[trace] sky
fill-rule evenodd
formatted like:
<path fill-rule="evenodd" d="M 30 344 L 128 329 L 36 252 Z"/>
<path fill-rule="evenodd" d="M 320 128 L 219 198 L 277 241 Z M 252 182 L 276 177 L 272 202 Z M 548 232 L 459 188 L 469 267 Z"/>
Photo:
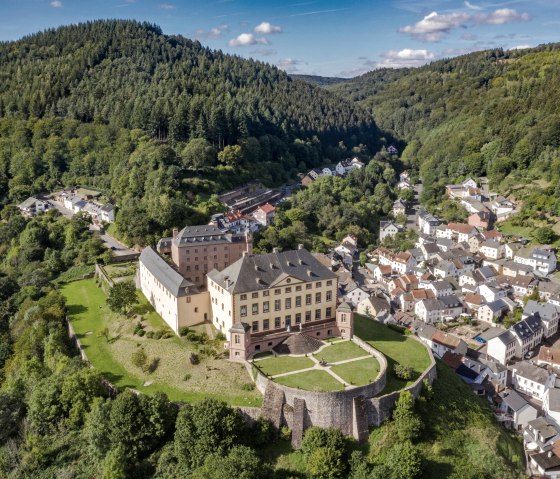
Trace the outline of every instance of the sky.
<path fill-rule="evenodd" d="M 432 0 L 120 0 L 0 0 L 0 41 L 14 40 L 47 28 L 97 19 L 134 19 L 158 24 L 165 34 L 175 34 L 199 40 L 202 44 L 229 53 L 253 58 L 276 65 L 289 73 L 344 77 L 351 77 L 382 67 L 414 67 L 442 58 L 494 47 L 523 48 L 560 40 L 560 0 L 492 0 L 488 1 Z"/>

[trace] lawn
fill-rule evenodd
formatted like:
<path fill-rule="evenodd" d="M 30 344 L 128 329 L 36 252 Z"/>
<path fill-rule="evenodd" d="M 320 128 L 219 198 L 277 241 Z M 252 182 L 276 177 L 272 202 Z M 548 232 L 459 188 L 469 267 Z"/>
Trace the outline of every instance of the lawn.
<path fill-rule="evenodd" d="M 244 390 L 252 381 L 244 366 L 224 359 L 201 356 L 201 364 L 191 365 L 189 359 L 191 352 L 200 353 L 200 346 L 174 335 L 167 339 L 151 339 L 132 334 L 137 322 L 141 316 L 145 331 L 169 331 L 168 327 L 153 310 L 144 297 L 140 294 L 140 304 L 135 307 L 131 317 L 125 317 L 110 311 L 106 305 L 106 296 L 92 278 L 67 284 L 60 289 L 66 298 L 70 320 L 92 365 L 118 387 L 129 387 L 145 393 L 164 392 L 174 401 L 193 402 L 209 397 L 223 400 L 232 405 L 247 406 L 259 406 L 262 402 L 262 395 L 256 390 Z M 153 373 L 144 372 L 132 364 L 131 356 L 139 347 L 143 347 L 148 356 L 150 362 L 155 361 L 157 367 Z M 110 340 L 97 334 L 108 327 Z M 221 352 L 220 344 L 208 344 Z"/>
<path fill-rule="evenodd" d="M 313 367 L 315 363 L 310 358 L 306 357 L 278 356 L 277 357 L 269 358 L 254 362 L 261 370 L 265 374 L 271 376 Z"/>
<path fill-rule="evenodd" d="M 346 341 L 329 345 L 313 355 L 319 360 L 323 359 L 329 363 L 332 363 L 369 355 L 370 354 L 351 341 Z"/>
<path fill-rule="evenodd" d="M 430 363 L 430 358 L 426 348 L 419 342 L 398 332 L 393 330 L 378 322 L 359 315 L 355 315 L 354 326 L 354 331 L 355 335 L 365 341 L 385 355 L 388 363 L 387 380 L 387 384 L 381 394 L 387 394 L 391 392 L 399 390 L 413 383 L 422 372 L 426 370 Z M 393 372 L 393 368 L 396 363 L 411 367 L 414 372 L 414 378 L 410 381 L 406 381 L 396 378 Z"/>
<path fill-rule="evenodd" d="M 343 379 L 349 384 L 356 386 L 361 386 L 372 383 L 379 374 L 380 367 L 379 363 L 374 357 L 364 359 L 332 366 L 331 371 Z"/>
<path fill-rule="evenodd" d="M 322 370 L 315 369 L 313 370 L 281 377 L 276 379 L 275 382 L 289 387 L 303 389 L 310 391 L 328 392 L 335 391 L 339 391 L 344 389 L 344 385 L 338 381 L 328 373 Z"/>
<path fill-rule="evenodd" d="M 69 282 L 81 279 L 87 275 L 93 274 L 95 270 L 95 265 L 76 265 L 78 266 L 73 266 L 64 272 L 55 279 L 54 283 L 58 284 L 62 283 Z"/>
<path fill-rule="evenodd" d="M 130 279 L 134 279 L 136 272 L 137 266 L 137 262 L 124 262 L 122 263 L 113 263 L 106 265 L 102 267 L 105 272 L 107 276 L 115 281 L 119 281 Z"/>

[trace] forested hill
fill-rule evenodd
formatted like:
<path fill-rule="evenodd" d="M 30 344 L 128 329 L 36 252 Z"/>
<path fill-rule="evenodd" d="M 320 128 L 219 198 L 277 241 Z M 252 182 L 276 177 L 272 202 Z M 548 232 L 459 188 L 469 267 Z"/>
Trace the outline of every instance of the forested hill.
<path fill-rule="evenodd" d="M 178 36 L 164 36 L 158 26 L 130 21 L 96 21 L 47 31 L 26 37 L 19 41 L 0 44 L 0 115 L 60 116 L 86 122 L 97 121 L 132 129 L 141 127 L 156 138 L 183 141 L 193 137 L 205 137 L 218 146 L 233 144 L 241 137 L 271 134 L 285 140 L 306 140 L 316 136 L 320 141 L 335 145 L 342 140 L 374 144 L 379 136 L 371 117 L 355 105 L 305 83 L 291 80 L 286 73 L 270 65 L 229 55 L 203 47 L 200 43 Z"/>
<path fill-rule="evenodd" d="M 289 76 L 293 79 L 301 80 L 313 85 L 322 86 L 326 86 L 338 84 L 348 80 L 344 78 L 334 77 L 326 77 L 314 75 L 308 75 L 292 74 Z"/>
<path fill-rule="evenodd" d="M 366 159 L 378 151 L 384 142 L 369 112 L 355 104 L 323 89 L 289 77 L 285 72 L 267 64 L 214 51 L 184 37 L 163 35 L 158 26 L 130 21 L 98 21 L 44 31 L 13 42 L 0 43 L 0 207 L 18 203 L 30 195 L 67 186 L 81 185 L 100 189 L 108 200 L 120 207 L 116 220 L 117 233 L 130 242 L 143 244 L 155 241 L 176 227 L 203 222 L 222 207 L 213 195 L 251 180 L 260 180 L 272 187 L 294 178 L 298 172 L 361 153 Z"/>
<path fill-rule="evenodd" d="M 409 143 L 403 155 L 403 160 L 419 163 L 425 184 L 424 199 L 435 202 L 444 191 L 443 184 L 469 176 L 489 175 L 491 187 L 524 199 L 527 208 L 560 215 L 560 44 L 549 44 L 532 49 L 504 51 L 499 49 L 479 52 L 451 59 L 442 60 L 417 69 L 377 70 L 343 83 L 326 87 L 344 97 L 356 101 L 371 111 L 380 128 L 390 131 Z M 529 185 L 523 190 L 519 190 L 520 185 Z"/>

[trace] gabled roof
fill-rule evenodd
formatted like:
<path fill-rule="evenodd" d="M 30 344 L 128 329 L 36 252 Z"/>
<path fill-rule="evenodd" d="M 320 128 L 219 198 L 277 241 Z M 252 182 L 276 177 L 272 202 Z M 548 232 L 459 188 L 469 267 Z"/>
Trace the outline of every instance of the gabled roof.
<path fill-rule="evenodd" d="M 535 316 L 531 316 L 522 320 L 512 326 L 511 329 L 516 333 L 519 338 L 523 339 L 531 336 L 538 333 L 537 332 L 544 327 L 543 326 L 541 319 Z"/>
<path fill-rule="evenodd" d="M 460 345 L 462 341 L 461 339 L 451 334 L 446 333 L 440 330 L 437 330 L 432 337 L 432 341 L 442 345 L 449 348 L 454 349 Z"/>
<path fill-rule="evenodd" d="M 258 255 L 245 255 L 227 268 L 220 272 L 214 270 L 207 274 L 209 278 L 231 293 L 234 294 L 267 289 L 274 286 L 280 278 L 286 278 L 291 277 L 304 282 L 333 279 L 337 278 L 336 274 L 319 262 L 311 253 L 304 249 Z"/>
<path fill-rule="evenodd" d="M 180 274 L 176 271 L 149 246 L 144 249 L 140 255 L 139 260 L 162 285 L 175 297 L 185 296 L 189 294 L 198 292 L 194 284 L 187 280 Z"/>
<path fill-rule="evenodd" d="M 541 303 L 534 300 L 528 300 L 528 301 L 523 310 L 523 315 L 537 315 L 543 320 L 549 320 L 558 315 L 560 308 L 550 303 Z"/>
<path fill-rule="evenodd" d="M 257 209 L 262 211 L 267 214 L 273 213 L 275 211 L 275 207 L 268 203 L 265 204 L 260 206 Z"/>
<path fill-rule="evenodd" d="M 516 375 L 529 379 L 540 384 L 544 385 L 549 378 L 550 374 L 547 370 L 542 367 L 536 366 L 528 362 L 517 362 L 512 368 Z"/>
<path fill-rule="evenodd" d="M 520 395 L 514 390 L 510 390 L 503 393 L 502 398 L 505 403 L 509 406 L 509 408 L 516 412 L 519 411 L 529 404 L 521 395 Z"/>
<path fill-rule="evenodd" d="M 457 368 L 463 364 L 462 361 L 463 356 L 459 354 L 453 353 L 449 351 L 446 351 L 443 356 L 442 358 L 443 362 L 453 369 L 456 370 Z"/>

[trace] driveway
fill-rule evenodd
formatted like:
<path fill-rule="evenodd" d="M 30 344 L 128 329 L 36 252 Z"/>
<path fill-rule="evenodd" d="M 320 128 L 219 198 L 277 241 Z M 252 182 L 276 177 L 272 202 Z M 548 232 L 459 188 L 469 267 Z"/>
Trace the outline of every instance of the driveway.
<path fill-rule="evenodd" d="M 419 206 L 419 198 L 421 194 L 423 189 L 423 184 L 419 183 L 413 186 L 414 194 L 414 198 L 408 207 L 407 214 L 406 223 L 405 225 L 407 229 L 411 229 L 418 233 L 417 216 L 417 210 Z"/>
<path fill-rule="evenodd" d="M 112 250 L 115 256 L 121 256 L 138 253 L 136 251 L 130 248 L 113 237 L 107 233 L 99 234 L 99 227 L 95 225 L 90 226 L 90 230 L 98 233 L 100 238 L 103 240 L 104 244 L 107 248 Z"/>

